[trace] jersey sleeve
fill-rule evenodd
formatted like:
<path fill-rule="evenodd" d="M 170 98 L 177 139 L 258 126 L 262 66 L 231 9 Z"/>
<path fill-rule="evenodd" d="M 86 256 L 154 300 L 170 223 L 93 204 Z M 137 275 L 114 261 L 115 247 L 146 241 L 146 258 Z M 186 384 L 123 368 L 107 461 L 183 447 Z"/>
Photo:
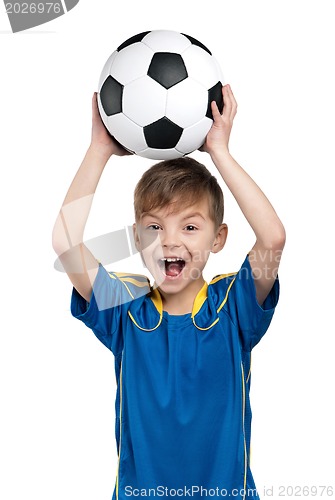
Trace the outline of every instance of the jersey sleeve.
<path fill-rule="evenodd" d="M 271 290 L 262 305 L 259 305 L 256 296 L 256 291 L 254 279 L 248 256 L 247 256 L 235 278 L 232 283 L 227 302 L 228 310 L 232 320 L 238 327 L 242 349 L 250 352 L 266 332 L 271 322 L 279 297 L 279 282 L 278 275 Z"/>
<path fill-rule="evenodd" d="M 93 331 L 97 338 L 116 356 L 123 350 L 122 325 L 122 320 L 131 302 L 135 297 L 136 291 L 133 284 L 127 284 L 126 281 L 119 278 L 116 273 L 109 273 L 100 263 L 97 275 L 94 282 L 91 299 L 89 303 L 73 288 L 71 300 L 71 312 L 74 317 L 80 320 Z"/>

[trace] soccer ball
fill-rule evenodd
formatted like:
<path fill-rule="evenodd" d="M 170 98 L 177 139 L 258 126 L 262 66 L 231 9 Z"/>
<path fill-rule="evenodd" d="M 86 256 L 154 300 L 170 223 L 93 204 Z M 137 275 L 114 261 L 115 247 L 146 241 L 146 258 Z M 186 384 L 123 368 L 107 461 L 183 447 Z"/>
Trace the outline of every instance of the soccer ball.
<path fill-rule="evenodd" d="M 210 102 L 215 100 L 221 113 L 223 108 L 222 88 L 223 80 L 221 69 L 209 50 L 200 42 L 190 36 L 169 30 L 156 30 L 138 34 L 127 40 L 114 51 L 105 63 L 99 80 L 98 97 L 98 107 L 103 122 L 110 134 L 126 149 L 140 156 L 160 160 L 178 158 L 192 152 L 202 146 L 213 121 Z"/>

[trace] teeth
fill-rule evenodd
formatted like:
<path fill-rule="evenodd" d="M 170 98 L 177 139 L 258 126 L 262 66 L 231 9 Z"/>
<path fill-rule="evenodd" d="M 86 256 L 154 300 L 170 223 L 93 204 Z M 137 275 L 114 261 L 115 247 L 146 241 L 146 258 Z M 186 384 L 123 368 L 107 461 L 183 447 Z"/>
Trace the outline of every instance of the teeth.
<path fill-rule="evenodd" d="M 170 262 L 184 261 L 183 260 L 182 258 L 181 258 L 163 258 L 159 260 Z"/>

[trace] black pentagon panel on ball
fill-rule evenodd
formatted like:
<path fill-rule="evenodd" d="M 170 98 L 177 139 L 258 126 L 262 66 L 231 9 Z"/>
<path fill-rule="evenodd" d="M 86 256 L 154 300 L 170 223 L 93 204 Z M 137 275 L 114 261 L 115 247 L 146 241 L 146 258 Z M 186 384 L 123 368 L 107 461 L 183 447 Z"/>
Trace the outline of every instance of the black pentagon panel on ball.
<path fill-rule="evenodd" d="M 192 44 L 197 46 L 201 48 L 211 55 L 213 55 L 212 54 L 208 48 L 206 46 L 196 39 L 186 34 L 182 33 L 183 35 L 184 36 L 189 39 L 189 40 Z"/>
<path fill-rule="evenodd" d="M 159 120 L 143 128 L 144 134 L 148 147 L 158 149 L 165 149 L 174 148 L 178 142 L 183 132 L 183 128 L 180 127 L 167 118 L 165 116 Z"/>
<path fill-rule="evenodd" d="M 143 41 L 141 40 L 151 31 L 146 31 L 133 36 L 121 44 L 117 49 L 118 52 L 132 44 L 139 42 Z"/>
<path fill-rule="evenodd" d="M 208 90 L 208 106 L 206 114 L 206 117 L 213 119 L 213 117 L 211 107 L 211 101 L 215 101 L 221 114 L 222 114 L 224 103 L 223 104 L 222 88 L 222 84 L 223 83 L 219 82 L 214 86 Z"/>
<path fill-rule="evenodd" d="M 168 89 L 179 83 L 188 77 L 188 74 L 183 60 L 180 54 L 164 52 L 156 52 L 151 61 L 147 74 L 154 80 L 161 84 L 164 88 Z"/>
<path fill-rule="evenodd" d="M 108 76 L 101 88 L 100 93 L 100 97 L 102 106 L 107 116 L 115 115 L 116 114 L 122 112 L 122 105 L 123 85 L 121 84 L 111 76 Z"/>

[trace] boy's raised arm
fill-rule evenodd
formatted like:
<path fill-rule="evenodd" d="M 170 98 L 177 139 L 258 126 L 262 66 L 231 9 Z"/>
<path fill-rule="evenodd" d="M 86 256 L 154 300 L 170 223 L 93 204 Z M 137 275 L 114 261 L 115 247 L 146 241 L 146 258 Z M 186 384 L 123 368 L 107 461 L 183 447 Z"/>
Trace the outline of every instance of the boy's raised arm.
<path fill-rule="evenodd" d="M 94 93 L 92 101 L 92 134 L 91 143 L 79 168 L 68 190 L 53 229 L 52 239 L 53 247 L 60 259 L 64 268 L 75 288 L 86 300 L 90 301 L 93 285 L 99 266 L 98 262 L 83 242 L 84 232 L 96 189 L 105 166 L 111 155 L 124 155 L 128 153 L 113 140 L 102 123 L 97 106 L 97 94 Z"/>
<path fill-rule="evenodd" d="M 222 88 L 224 103 L 223 115 L 220 114 L 215 102 L 212 103 L 212 109 L 214 122 L 202 149 L 210 154 L 213 161 L 226 184 L 232 193 L 253 230 L 256 237 L 256 242 L 249 254 L 249 259 L 255 280 L 256 292 L 258 303 L 262 304 L 270 291 L 276 278 L 282 251 L 285 244 L 285 229 L 271 204 L 265 195 L 253 180 L 234 159 L 229 153 L 228 144 L 234 118 L 237 111 L 237 104 L 229 85 Z"/>

